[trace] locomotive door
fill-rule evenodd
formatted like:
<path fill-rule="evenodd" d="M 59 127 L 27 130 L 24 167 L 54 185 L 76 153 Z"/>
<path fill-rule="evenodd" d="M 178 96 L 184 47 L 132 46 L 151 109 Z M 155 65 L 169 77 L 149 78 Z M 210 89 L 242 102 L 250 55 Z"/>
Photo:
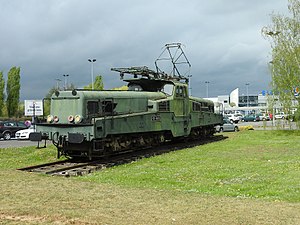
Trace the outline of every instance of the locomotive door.
<path fill-rule="evenodd" d="M 175 121 L 176 125 L 176 133 L 180 136 L 184 135 L 188 135 L 189 131 L 188 124 L 189 126 L 189 100 L 187 90 L 188 89 L 184 86 L 176 86 L 174 101 L 174 106 L 173 108 L 176 119 Z"/>
<path fill-rule="evenodd" d="M 184 119 L 183 124 L 184 134 L 187 136 L 189 133 L 189 112 L 190 114 L 189 109 L 189 98 L 188 94 L 187 89 L 188 88 L 184 87 L 183 92 L 184 93 L 183 100 L 183 118 L 184 116 L 183 121 Z"/>
<path fill-rule="evenodd" d="M 103 122 L 104 127 L 103 132 L 103 136 L 105 136 L 108 134 L 106 133 L 111 133 L 114 128 L 114 110 L 116 106 L 116 103 L 114 102 L 114 98 L 103 98 L 101 102 L 101 112 L 104 118 Z M 108 116 L 109 118 L 109 119 L 107 118 Z"/>

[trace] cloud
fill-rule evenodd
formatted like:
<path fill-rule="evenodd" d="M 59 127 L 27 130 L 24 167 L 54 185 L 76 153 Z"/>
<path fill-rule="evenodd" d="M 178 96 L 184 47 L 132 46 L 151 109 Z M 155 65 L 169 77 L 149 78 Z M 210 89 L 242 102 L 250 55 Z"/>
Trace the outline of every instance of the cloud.
<path fill-rule="evenodd" d="M 11 66 L 21 66 L 21 99 L 40 99 L 44 97 L 50 88 L 56 85 L 56 78 L 63 79 L 63 74 L 69 74 L 69 81 L 78 87 L 83 87 L 91 82 L 89 58 L 97 58 L 94 68 L 95 75 L 103 74 L 105 89 L 123 85 L 119 79 L 118 74 L 110 71 L 110 67 L 143 66 L 154 68 L 154 62 L 161 52 L 165 43 L 180 42 L 185 45 L 184 51 L 192 65 L 192 91 L 195 96 L 206 97 L 204 81 L 210 81 L 211 96 L 226 94 L 237 87 L 243 88 L 246 82 L 250 83 L 249 92 L 254 94 L 268 87 L 270 79 L 267 69 L 268 56 L 270 51 L 268 44 L 261 36 L 260 29 L 271 22 L 269 14 L 275 11 L 286 11 L 287 2 L 270 0 L 262 1 L 255 0 L 251 1 L 231 0 L 225 2 L 220 0 L 204 1 L 193 0 L 189 1 L 178 0 L 150 1 L 126 0 L 103 1 L 57 0 L 47 1 L 29 0 L 25 1 L 15 0 L 1 1 L 0 28 L 0 69 L 6 74 Z"/>

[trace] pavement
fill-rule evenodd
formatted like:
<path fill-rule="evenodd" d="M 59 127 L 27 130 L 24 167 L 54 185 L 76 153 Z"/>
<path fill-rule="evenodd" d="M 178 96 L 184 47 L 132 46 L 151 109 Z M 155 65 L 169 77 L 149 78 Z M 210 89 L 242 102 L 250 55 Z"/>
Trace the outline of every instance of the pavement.
<path fill-rule="evenodd" d="M 28 140 L 20 140 L 14 139 L 8 140 L 0 139 L 0 149 L 3 148 L 16 148 L 28 146 L 37 146 L 37 144 L 39 143 Z M 40 142 L 40 146 L 44 146 L 44 142 Z M 52 144 L 52 142 L 48 141 L 47 144 Z"/>
<path fill-rule="evenodd" d="M 292 122 L 285 120 L 275 120 L 274 122 L 272 121 L 266 121 L 248 122 L 240 122 L 236 125 L 241 126 L 254 126 L 252 127 L 256 130 L 298 130 L 299 128 L 299 124 L 298 127 L 296 122 Z"/>

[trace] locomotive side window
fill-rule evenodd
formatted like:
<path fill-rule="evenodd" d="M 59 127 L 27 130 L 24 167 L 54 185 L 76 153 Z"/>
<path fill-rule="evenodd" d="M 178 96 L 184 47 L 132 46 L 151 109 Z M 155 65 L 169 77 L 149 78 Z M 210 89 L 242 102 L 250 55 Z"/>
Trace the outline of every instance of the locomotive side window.
<path fill-rule="evenodd" d="M 201 111 L 201 103 L 193 102 L 193 111 Z"/>
<path fill-rule="evenodd" d="M 102 112 L 106 115 L 112 115 L 114 114 L 114 110 L 117 104 L 118 103 L 114 103 L 110 100 L 106 100 L 102 102 Z"/>
<path fill-rule="evenodd" d="M 204 102 L 203 104 L 202 111 L 209 111 L 208 103 Z"/>
<path fill-rule="evenodd" d="M 88 101 L 87 104 L 87 114 L 90 115 L 95 115 L 99 114 L 99 105 L 98 101 Z"/>
<path fill-rule="evenodd" d="M 192 110 L 195 111 L 201 111 L 210 112 L 214 112 L 214 106 L 206 102 L 193 102 L 192 105 Z"/>

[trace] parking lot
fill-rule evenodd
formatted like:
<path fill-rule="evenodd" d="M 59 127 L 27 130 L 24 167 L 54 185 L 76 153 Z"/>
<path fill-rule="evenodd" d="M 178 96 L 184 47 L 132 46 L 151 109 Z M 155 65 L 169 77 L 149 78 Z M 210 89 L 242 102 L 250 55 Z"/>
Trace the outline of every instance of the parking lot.
<path fill-rule="evenodd" d="M 28 140 L 20 140 L 14 139 L 8 140 L 0 139 L 0 148 L 15 148 L 29 146 L 37 146 L 37 142 L 33 142 Z M 39 144 L 42 146 L 44 143 L 44 142 Z"/>

